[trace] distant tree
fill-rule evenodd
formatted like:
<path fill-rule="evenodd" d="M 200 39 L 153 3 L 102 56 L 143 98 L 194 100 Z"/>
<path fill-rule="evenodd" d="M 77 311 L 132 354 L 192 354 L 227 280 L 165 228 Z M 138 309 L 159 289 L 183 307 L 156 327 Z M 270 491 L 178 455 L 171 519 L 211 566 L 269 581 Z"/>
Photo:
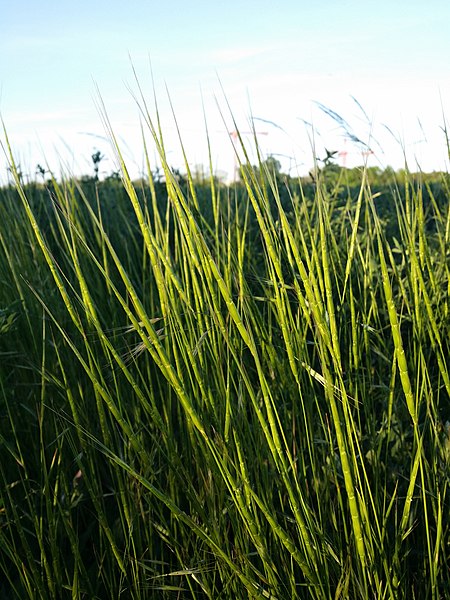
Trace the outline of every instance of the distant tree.
<path fill-rule="evenodd" d="M 102 153 L 98 150 L 91 155 L 91 156 L 93 163 L 94 173 L 94 177 L 97 182 L 99 180 L 98 175 L 100 162 L 105 158 L 105 156 L 101 154 Z"/>
<path fill-rule="evenodd" d="M 281 165 L 280 161 L 270 154 L 264 162 L 263 160 L 263 164 L 268 171 L 270 173 L 276 176 L 278 176 L 281 172 Z"/>
<path fill-rule="evenodd" d="M 36 175 L 41 176 L 44 183 L 45 179 L 45 175 L 47 172 L 47 170 L 39 164 L 37 164 L 36 169 Z"/>
<path fill-rule="evenodd" d="M 121 182 L 121 176 L 119 172 L 120 171 L 114 171 L 105 177 L 105 181 L 112 182 Z"/>
<path fill-rule="evenodd" d="M 325 148 L 326 155 L 324 159 L 317 158 L 317 161 L 323 163 L 324 168 L 331 167 L 329 166 L 334 165 L 333 161 L 334 161 L 337 154 L 338 154 L 337 151 L 330 151 Z"/>
<path fill-rule="evenodd" d="M 251 166 L 249 164 L 246 168 L 245 164 L 242 168 L 247 169 L 252 172 L 259 175 L 261 174 L 266 175 L 268 174 L 272 177 L 278 178 L 281 174 L 281 163 L 274 156 L 270 155 L 257 166 L 255 165 Z"/>
<path fill-rule="evenodd" d="M 12 174 L 13 178 L 14 178 L 16 174 L 18 179 L 21 183 L 23 183 L 24 177 L 23 173 L 21 169 L 20 164 L 16 164 L 18 165 L 7 167 L 7 171 Z"/>

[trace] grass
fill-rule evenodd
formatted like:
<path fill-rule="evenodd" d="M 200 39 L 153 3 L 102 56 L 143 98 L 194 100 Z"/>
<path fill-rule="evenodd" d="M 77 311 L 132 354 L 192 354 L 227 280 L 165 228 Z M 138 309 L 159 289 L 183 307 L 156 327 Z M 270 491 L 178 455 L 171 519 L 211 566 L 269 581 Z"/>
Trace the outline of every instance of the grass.
<path fill-rule="evenodd" d="M 0 561 L 2 598 L 192 598 L 437 599 L 450 597 L 449 472 L 450 465 L 449 278 L 450 219 L 448 177 L 441 175 L 445 201 L 439 201 L 427 181 L 404 171 L 402 184 L 392 185 L 388 195 L 373 192 L 367 170 L 362 168 L 358 189 L 345 187 L 345 169 L 340 174 L 340 193 L 320 173 L 311 196 L 300 181 L 284 181 L 263 162 L 251 168 L 244 151 L 241 187 L 225 188 L 214 177 L 200 186 L 187 169 L 186 186 L 166 163 L 162 133 L 142 102 L 148 133 L 157 143 L 166 183 L 154 181 L 148 160 L 148 184 L 132 184 L 105 112 L 104 118 L 121 166 L 121 180 L 108 184 L 67 180 L 24 186 L 10 153 L 15 185 L 1 189 L 0 206 L 0 446 Z M 389 223 L 380 207 L 389 205 Z"/>

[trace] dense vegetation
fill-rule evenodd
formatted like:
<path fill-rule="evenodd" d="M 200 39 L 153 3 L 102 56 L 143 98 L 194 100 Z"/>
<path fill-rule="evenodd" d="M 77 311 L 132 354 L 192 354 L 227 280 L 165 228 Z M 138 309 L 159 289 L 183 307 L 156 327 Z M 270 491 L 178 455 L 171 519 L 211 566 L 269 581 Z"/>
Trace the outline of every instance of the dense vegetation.
<path fill-rule="evenodd" d="M 304 182 L 284 177 L 270 160 L 255 167 L 241 166 L 241 182 L 228 188 L 216 180 L 198 181 L 189 173 L 184 178 L 167 168 L 161 148 L 164 176 L 133 184 L 125 171 L 101 183 L 95 178 L 24 184 L 12 163 L 15 184 L 0 190 L 0 597 L 8 598 L 198 598 L 334 598 L 450 598 L 450 498 L 450 314 L 450 193 L 448 176 L 341 169 L 328 165 Z"/>

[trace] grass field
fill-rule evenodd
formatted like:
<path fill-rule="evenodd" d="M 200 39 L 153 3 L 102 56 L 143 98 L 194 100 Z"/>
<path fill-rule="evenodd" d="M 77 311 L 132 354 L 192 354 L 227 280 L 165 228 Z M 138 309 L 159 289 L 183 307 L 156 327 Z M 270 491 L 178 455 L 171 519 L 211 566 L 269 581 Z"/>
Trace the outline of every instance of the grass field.
<path fill-rule="evenodd" d="M 361 168 L 359 186 L 347 187 L 343 169 L 338 186 L 330 187 L 322 171 L 306 193 L 301 181 L 285 181 L 263 163 L 257 168 L 242 164 L 240 186 L 225 187 L 213 179 L 199 184 L 189 172 L 183 181 L 168 168 L 160 132 L 149 127 L 159 145 L 165 183 L 150 181 L 134 186 L 122 162 L 121 178 L 106 183 L 71 179 L 24 185 L 12 163 L 15 185 L 0 190 L 0 598 L 79 599 L 209 598 L 430 599 L 450 598 L 450 362 L 450 233 L 449 176 L 442 173 L 439 196 L 422 178 L 405 170 L 401 180 L 378 193 L 366 170 Z"/>

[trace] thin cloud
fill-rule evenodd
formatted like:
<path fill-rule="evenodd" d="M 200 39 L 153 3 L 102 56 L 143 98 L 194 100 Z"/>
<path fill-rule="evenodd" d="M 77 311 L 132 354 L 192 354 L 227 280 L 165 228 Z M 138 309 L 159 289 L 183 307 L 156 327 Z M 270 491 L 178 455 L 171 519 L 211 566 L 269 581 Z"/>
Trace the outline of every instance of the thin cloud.
<path fill-rule="evenodd" d="M 233 47 L 218 49 L 210 54 L 211 62 L 226 64 L 237 62 L 265 54 L 271 51 L 267 46 L 265 47 L 240 47 L 242 48 Z"/>
<path fill-rule="evenodd" d="M 38 124 L 39 126 L 57 124 L 68 121 L 72 125 L 73 120 L 92 115 L 92 111 L 81 108 L 73 108 L 56 111 L 39 111 L 23 113 L 24 112 L 8 112 L 7 117 L 7 122 L 11 125 L 28 125 L 30 124 L 34 126 Z"/>

